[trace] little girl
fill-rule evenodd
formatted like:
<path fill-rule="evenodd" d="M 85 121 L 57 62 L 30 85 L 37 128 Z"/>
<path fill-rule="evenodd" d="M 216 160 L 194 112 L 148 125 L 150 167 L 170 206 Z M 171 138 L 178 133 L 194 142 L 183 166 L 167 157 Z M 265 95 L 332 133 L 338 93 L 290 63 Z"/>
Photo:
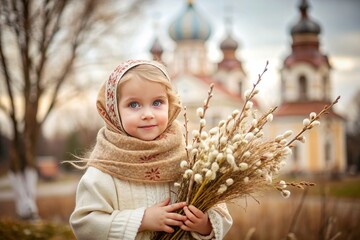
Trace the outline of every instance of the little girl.
<path fill-rule="evenodd" d="M 204 213 L 193 206 L 186 206 L 185 202 L 173 203 L 170 199 L 175 197 L 173 184 L 181 175 L 179 164 L 186 156 L 182 131 L 178 124 L 175 120 L 181 109 L 178 98 L 172 89 L 169 77 L 163 65 L 155 61 L 131 60 L 118 66 L 102 86 L 98 94 L 96 105 L 99 113 L 105 122 L 105 126 L 98 133 L 96 144 L 87 161 L 86 170 L 79 183 L 76 195 L 76 207 L 70 218 L 70 222 L 77 239 L 151 239 L 152 233 L 158 231 L 173 232 L 176 226 L 190 232 L 192 237 L 196 239 L 222 239 L 230 228 L 232 221 L 225 204 L 219 205 Z M 183 208 L 185 215 L 180 215 L 174 211 Z"/>

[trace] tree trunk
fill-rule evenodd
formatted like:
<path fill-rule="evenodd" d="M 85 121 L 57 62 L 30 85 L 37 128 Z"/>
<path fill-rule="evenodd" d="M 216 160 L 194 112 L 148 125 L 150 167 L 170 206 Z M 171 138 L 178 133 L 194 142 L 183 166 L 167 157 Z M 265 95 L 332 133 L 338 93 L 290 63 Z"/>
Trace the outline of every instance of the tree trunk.
<path fill-rule="evenodd" d="M 28 147 L 24 146 L 28 143 L 24 139 L 20 134 L 16 134 L 16 137 L 12 140 L 9 153 L 10 161 L 10 170 L 8 175 L 12 189 L 13 189 L 16 213 L 19 218 L 29 220 L 35 220 L 39 218 L 37 205 L 36 202 L 36 192 L 38 180 L 38 173 L 36 169 L 36 165 L 33 158 L 29 158 L 30 154 L 25 152 Z"/>
<path fill-rule="evenodd" d="M 10 170 L 8 175 L 14 194 L 15 205 L 17 214 L 21 219 L 34 220 L 38 219 L 38 209 L 36 203 L 36 193 L 38 178 L 38 174 L 35 168 L 26 167 L 23 171 L 14 172 Z"/>

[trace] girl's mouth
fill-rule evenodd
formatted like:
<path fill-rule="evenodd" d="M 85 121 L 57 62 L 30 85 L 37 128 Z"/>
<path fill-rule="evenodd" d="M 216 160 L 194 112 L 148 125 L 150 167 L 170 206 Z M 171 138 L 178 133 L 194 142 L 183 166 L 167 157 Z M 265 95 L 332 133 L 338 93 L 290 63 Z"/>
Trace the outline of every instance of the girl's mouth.
<path fill-rule="evenodd" d="M 139 128 L 143 129 L 147 129 L 152 128 L 157 126 L 155 125 L 148 125 L 144 126 L 140 126 Z"/>

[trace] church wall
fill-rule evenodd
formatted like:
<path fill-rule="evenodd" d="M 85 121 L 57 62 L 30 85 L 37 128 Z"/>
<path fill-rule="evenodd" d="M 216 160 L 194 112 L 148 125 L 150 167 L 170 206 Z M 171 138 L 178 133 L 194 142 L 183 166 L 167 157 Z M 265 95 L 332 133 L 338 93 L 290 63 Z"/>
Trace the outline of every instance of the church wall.
<path fill-rule="evenodd" d="M 324 163 L 323 159 L 322 154 L 323 151 L 320 151 L 321 147 L 319 129 L 312 129 L 311 131 L 304 135 L 307 137 L 306 143 L 305 143 L 309 150 L 308 150 L 304 160 L 302 161 L 307 161 L 309 166 L 308 170 L 312 172 L 320 172 L 323 168 L 324 170 Z"/>
<path fill-rule="evenodd" d="M 345 170 L 346 166 L 345 152 L 344 145 L 345 147 L 344 138 L 345 140 L 343 125 L 338 121 L 332 121 L 331 129 L 327 128 L 325 120 L 320 120 L 321 124 L 307 132 L 304 135 L 306 139 L 305 143 L 295 142 L 296 149 L 293 149 L 293 154 L 286 160 L 287 164 L 282 171 L 285 173 L 294 172 L 301 171 L 299 172 L 323 173 L 335 170 L 342 172 Z M 274 119 L 274 122 L 269 125 L 270 127 L 267 137 L 272 138 L 289 130 L 293 130 L 293 138 L 302 128 L 302 123 L 303 117 L 290 117 Z M 330 159 L 326 160 L 325 145 L 326 141 L 329 137 L 331 141 Z"/>
<path fill-rule="evenodd" d="M 346 169 L 346 154 L 345 156 L 346 150 L 345 148 L 346 144 L 346 138 L 345 133 L 346 133 L 344 124 L 342 120 L 338 120 L 340 121 L 335 121 L 333 128 L 334 128 L 335 136 L 335 143 L 336 155 L 335 162 L 336 166 L 335 167 L 337 171 L 344 172 Z"/>

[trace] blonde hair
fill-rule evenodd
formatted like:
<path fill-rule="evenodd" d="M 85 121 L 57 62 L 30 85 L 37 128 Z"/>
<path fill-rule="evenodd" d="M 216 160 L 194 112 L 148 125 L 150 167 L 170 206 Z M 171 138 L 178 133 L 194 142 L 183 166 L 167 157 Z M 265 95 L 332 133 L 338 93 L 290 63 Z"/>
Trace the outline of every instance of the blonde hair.
<path fill-rule="evenodd" d="M 122 84 L 129 80 L 137 78 L 140 79 L 159 83 L 164 85 L 165 87 L 169 103 L 169 113 L 175 109 L 180 109 L 181 107 L 180 101 L 178 96 L 174 90 L 169 78 L 162 72 L 159 68 L 149 64 L 140 64 L 128 70 L 123 76 L 119 82 L 117 92 L 117 98 L 119 99 L 120 88 Z M 163 70 L 166 68 L 161 65 Z"/>

